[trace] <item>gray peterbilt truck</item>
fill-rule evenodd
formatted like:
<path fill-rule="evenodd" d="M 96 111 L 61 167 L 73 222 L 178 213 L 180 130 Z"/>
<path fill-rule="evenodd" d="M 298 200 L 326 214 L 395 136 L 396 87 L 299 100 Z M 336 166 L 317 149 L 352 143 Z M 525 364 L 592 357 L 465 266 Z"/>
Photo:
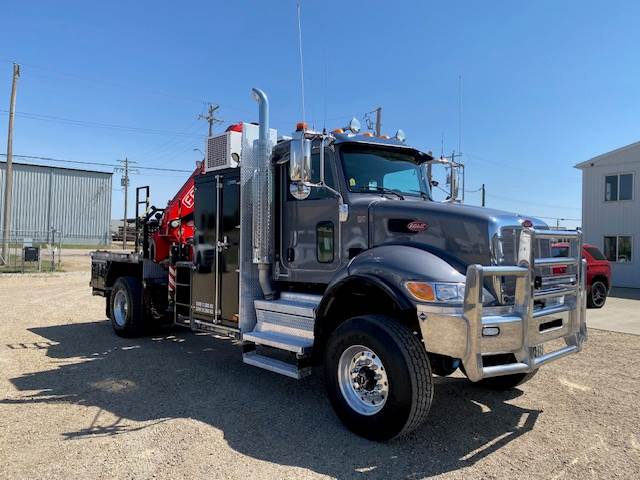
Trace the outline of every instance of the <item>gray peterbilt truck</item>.
<path fill-rule="evenodd" d="M 471 381 L 493 389 L 509 389 L 530 379 L 542 365 L 580 351 L 586 336 L 585 311 L 585 266 L 582 260 L 580 231 L 553 231 L 537 219 L 495 210 L 432 200 L 429 165 L 438 160 L 406 144 L 400 131 L 394 138 L 360 133 L 356 122 L 332 132 L 314 132 L 300 124 L 291 137 L 280 137 L 269 126 L 268 100 L 263 91 L 252 90 L 259 107 L 259 124 L 242 123 L 240 129 L 207 138 L 205 166 L 195 180 L 193 218 L 168 219 L 175 225 L 192 220 L 196 229 L 192 239 L 173 245 L 168 259 L 156 261 L 149 240 L 161 214 L 149 207 L 138 220 L 142 228 L 141 250 L 132 253 L 92 252 L 92 294 L 106 297 L 106 311 L 118 336 L 134 336 L 168 323 L 236 338 L 241 346 L 243 362 L 297 379 L 310 374 L 315 366 L 323 366 L 327 393 L 335 412 L 350 430 L 372 440 L 386 440 L 412 431 L 427 417 L 433 397 L 433 375 L 447 376 L 459 369 Z M 569 245 L 567 257 L 551 257 L 551 245 L 561 240 Z M 549 352 L 543 347 L 556 339 L 565 341 Z M 562 275 L 554 274 L 553 267 L 561 265 Z"/>

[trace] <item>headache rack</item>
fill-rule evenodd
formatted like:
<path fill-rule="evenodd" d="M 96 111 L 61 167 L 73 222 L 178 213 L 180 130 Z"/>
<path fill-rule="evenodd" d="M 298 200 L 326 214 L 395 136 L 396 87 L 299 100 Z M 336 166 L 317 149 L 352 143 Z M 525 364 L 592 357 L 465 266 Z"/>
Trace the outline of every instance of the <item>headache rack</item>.
<path fill-rule="evenodd" d="M 437 311 L 423 305 L 418 305 L 418 315 L 428 350 L 461 359 L 468 377 L 473 381 L 501 375 L 531 372 L 546 363 L 580 351 L 586 338 L 586 298 L 585 289 L 586 263 L 581 257 L 582 238 L 580 231 L 566 231 L 525 229 L 520 231 L 516 266 L 492 266 L 470 265 L 467 270 L 464 305 L 461 311 L 450 313 L 444 309 Z M 487 307 L 483 306 L 485 280 L 494 277 L 515 278 L 515 290 L 512 304 Z M 539 243 L 541 239 L 568 242 L 572 256 L 562 257 L 538 256 Z M 543 344 L 562 338 L 566 345 L 544 354 Z M 552 275 L 553 267 L 565 267 L 574 266 L 575 275 Z M 496 358 L 511 358 L 507 363 L 496 362 Z"/>

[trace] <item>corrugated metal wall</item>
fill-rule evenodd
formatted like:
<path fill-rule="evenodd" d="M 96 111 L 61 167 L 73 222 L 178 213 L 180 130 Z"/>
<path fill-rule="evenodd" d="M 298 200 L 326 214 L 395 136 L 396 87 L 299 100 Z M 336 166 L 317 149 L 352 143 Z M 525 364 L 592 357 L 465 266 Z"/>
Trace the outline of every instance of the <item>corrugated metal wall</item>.
<path fill-rule="evenodd" d="M 621 149 L 594 159 L 593 166 L 587 165 L 582 169 L 583 173 L 582 194 L 584 240 L 604 251 L 604 237 L 616 235 L 630 235 L 632 239 L 632 262 L 618 263 L 612 262 L 612 282 L 614 286 L 640 288 L 640 146 L 636 148 Z M 633 172 L 633 200 L 605 202 L 605 176 Z"/>
<path fill-rule="evenodd" d="M 53 229 L 64 238 L 64 243 L 83 244 L 107 244 L 110 240 L 109 226 L 111 213 L 112 174 L 99 172 L 14 163 L 13 194 L 12 236 L 20 235 L 36 239 L 48 234 Z M 6 162 L 0 162 L 0 230 L 2 223 Z"/>

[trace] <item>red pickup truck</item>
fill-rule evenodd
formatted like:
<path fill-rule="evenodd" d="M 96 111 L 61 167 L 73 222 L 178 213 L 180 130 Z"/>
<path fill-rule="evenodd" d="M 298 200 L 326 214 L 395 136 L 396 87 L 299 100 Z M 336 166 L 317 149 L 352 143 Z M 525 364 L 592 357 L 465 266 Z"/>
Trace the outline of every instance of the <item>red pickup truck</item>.
<path fill-rule="evenodd" d="M 587 275 L 586 282 L 588 291 L 587 304 L 588 308 L 602 308 L 606 301 L 607 296 L 611 287 L 611 267 L 609 262 L 596 246 L 588 244 L 583 244 L 582 255 L 587 261 Z M 568 249 L 569 245 L 565 243 L 557 243 L 552 246 L 552 254 L 554 257 L 569 256 Z M 560 274 L 565 273 L 567 267 L 553 267 L 553 274 Z"/>

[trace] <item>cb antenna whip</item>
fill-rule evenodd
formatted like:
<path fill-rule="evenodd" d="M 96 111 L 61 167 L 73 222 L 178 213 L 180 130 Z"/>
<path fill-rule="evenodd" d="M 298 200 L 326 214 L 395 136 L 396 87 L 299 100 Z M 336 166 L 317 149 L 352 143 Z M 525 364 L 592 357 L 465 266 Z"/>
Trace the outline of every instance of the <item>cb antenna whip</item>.
<path fill-rule="evenodd" d="M 301 90 L 302 119 L 303 123 L 306 121 L 305 114 L 305 102 L 304 79 L 303 59 L 302 40 L 301 15 L 301 0 L 297 0 L 297 14 L 298 30 L 299 50 L 300 68 Z"/>

